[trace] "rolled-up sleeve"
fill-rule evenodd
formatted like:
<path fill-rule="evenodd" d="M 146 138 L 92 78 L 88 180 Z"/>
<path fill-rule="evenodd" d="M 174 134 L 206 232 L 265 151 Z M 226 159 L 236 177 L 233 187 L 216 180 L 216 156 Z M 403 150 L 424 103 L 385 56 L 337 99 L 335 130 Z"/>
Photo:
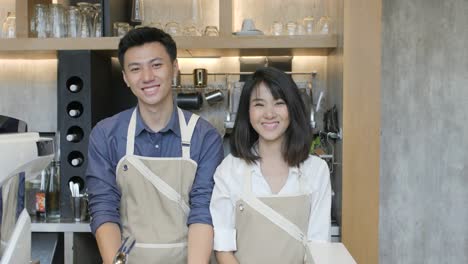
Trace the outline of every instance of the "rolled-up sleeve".
<path fill-rule="evenodd" d="M 191 210 L 188 217 L 187 225 L 198 223 L 213 225 L 209 207 L 214 184 L 213 175 L 217 167 L 224 157 L 221 138 L 217 131 L 212 127 L 204 133 L 203 129 L 199 132 L 203 134 L 200 146 L 200 155 L 198 161 L 198 165 L 195 177 L 189 197 L 190 197 L 190 204 Z"/>
<path fill-rule="evenodd" d="M 230 163 L 225 159 L 216 171 L 214 177 L 215 185 L 212 196 L 210 207 L 210 209 L 213 221 L 214 231 L 214 244 L 213 249 L 216 251 L 237 251 L 236 240 L 236 232 L 235 225 L 234 204 L 231 198 L 233 196 L 229 191 L 232 184 L 229 180 L 230 173 L 232 168 L 226 165 Z"/>
<path fill-rule="evenodd" d="M 98 124 L 90 133 L 88 152 L 88 165 L 86 175 L 86 179 L 89 197 L 89 209 L 91 217 L 91 229 L 94 235 L 99 226 L 107 222 L 117 223 L 120 227 L 120 216 L 119 212 L 120 202 L 120 192 L 117 186 L 114 168 L 110 158 L 109 143 L 110 145 L 109 139 L 102 130 Z"/>
<path fill-rule="evenodd" d="M 331 239 L 331 188 L 329 168 L 325 162 L 326 161 L 320 160 L 321 165 L 318 169 L 317 179 L 318 181 L 317 185 L 318 187 L 312 195 L 311 207 L 309 220 L 308 233 L 308 241 L 318 241 L 329 242 Z"/>

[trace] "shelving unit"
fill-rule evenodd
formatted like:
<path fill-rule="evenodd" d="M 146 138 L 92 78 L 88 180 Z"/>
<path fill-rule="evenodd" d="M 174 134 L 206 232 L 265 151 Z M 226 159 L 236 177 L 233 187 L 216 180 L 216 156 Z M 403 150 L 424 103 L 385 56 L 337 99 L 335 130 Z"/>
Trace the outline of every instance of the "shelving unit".
<path fill-rule="evenodd" d="M 318 34 L 307 36 L 246 36 L 192 37 L 180 36 L 174 37 L 179 49 L 179 57 L 205 57 L 238 56 L 295 55 L 307 56 L 318 55 L 325 56 L 337 46 L 337 35 L 322 35 Z M 7 57 L 16 54 L 33 54 L 38 57 L 45 56 L 53 56 L 57 50 L 89 50 L 116 51 L 120 38 L 116 37 L 105 37 L 101 38 L 27 38 L 5 39 L 0 39 L 0 57 Z"/>
<path fill-rule="evenodd" d="M 324 35 L 320 34 L 299 36 L 273 36 L 269 35 L 253 36 L 232 36 L 234 29 L 233 23 L 234 11 L 234 0 L 218 0 L 219 36 L 215 37 L 192 37 L 182 36 L 174 37 L 179 49 L 178 54 L 181 58 L 200 57 L 254 56 L 325 56 L 338 46 L 337 36 L 333 34 Z M 85 39 L 79 38 L 65 38 L 59 39 L 49 38 L 43 39 L 29 38 L 29 22 L 32 15 L 34 3 L 50 3 L 52 0 L 16 0 L 17 20 L 17 39 L 0 39 L 0 58 L 26 58 L 31 59 L 56 58 L 56 51 L 63 50 L 90 50 L 107 51 L 115 54 L 119 41 L 119 37 L 89 38 Z"/>

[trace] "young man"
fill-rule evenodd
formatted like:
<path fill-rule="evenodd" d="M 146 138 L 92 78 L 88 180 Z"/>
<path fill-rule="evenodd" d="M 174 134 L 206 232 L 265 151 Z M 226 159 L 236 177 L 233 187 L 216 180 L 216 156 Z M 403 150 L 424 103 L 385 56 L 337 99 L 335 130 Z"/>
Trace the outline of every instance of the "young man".
<path fill-rule="evenodd" d="M 213 232 L 209 206 L 213 185 L 213 173 L 223 157 L 222 141 L 220 135 L 208 122 L 189 112 L 180 110 L 173 101 L 171 83 L 178 69 L 176 44 L 170 36 L 159 29 L 143 27 L 131 31 L 120 40 L 118 54 L 122 68 L 124 80 L 138 100 L 138 106 L 119 113 L 98 123 L 91 133 L 89 143 L 87 183 L 90 200 L 89 207 L 92 218 L 91 227 L 97 241 L 104 263 L 111 263 L 114 256 L 120 245 L 122 238 L 132 235 L 137 241 L 130 255 L 129 263 L 208 263 L 212 250 Z"/>

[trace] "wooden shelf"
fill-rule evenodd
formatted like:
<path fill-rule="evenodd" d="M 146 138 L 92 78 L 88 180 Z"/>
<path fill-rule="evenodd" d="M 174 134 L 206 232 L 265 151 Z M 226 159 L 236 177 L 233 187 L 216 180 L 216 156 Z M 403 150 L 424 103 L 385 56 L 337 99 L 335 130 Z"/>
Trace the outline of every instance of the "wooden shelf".
<path fill-rule="evenodd" d="M 307 36 L 224 36 L 216 37 L 174 37 L 178 47 L 179 57 L 210 57 L 233 56 L 251 56 L 306 55 L 326 55 L 337 46 L 337 37 L 334 35 L 317 35 Z M 49 38 L 40 39 L 34 38 L 0 39 L 0 58 L 26 58 L 30 59 L 39 58 L 51 58 L 56 57 L 56 51 L 61 50 L 91 50 L 115 53 L 120 39 L 116 37 L 105 37 L 103 38 L 63 38 L 59 39 Z"/>

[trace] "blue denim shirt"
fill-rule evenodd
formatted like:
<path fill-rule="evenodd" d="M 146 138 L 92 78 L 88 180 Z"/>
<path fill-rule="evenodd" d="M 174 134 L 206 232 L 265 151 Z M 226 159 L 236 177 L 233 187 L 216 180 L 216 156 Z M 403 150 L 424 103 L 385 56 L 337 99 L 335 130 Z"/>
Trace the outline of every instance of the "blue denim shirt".
<path fill-rule="evenodd" d="M 89 137 L 88 164 L 86 175 L 87 186 L 89 195 L 89 206 L 91 217 L 91 229 L 94 234 L 99 226 L 107 222 L 121 224 L 119 211 L 121 194 L 116 182 L 116 167 L 120 159 L 125 155 L 128 125 L 134 108 L 132 108 L 100 121 L 93 129 Z M 205 120 L 200 118 L 196 125 L 191 141 L 190 156 L 198 165 L 195 177 L 189 197 L 191 210 L 186 225 L 197 223 L 212 224 L 209 208 L 211 196 L 214 184 L 213 175 L 217 167 L 223 158 L 223 150 L 221 137 L 215 128 Z M 143 156 L 156 157 L 182 157 L 181 138 L 177 109 L 175 106 L 173 113 L 167 126 L 156 134 L 143 122 L 138 110 L 135 137 L 135 147 L 134 154 Z M 186 122 L 191 117 L 191 112 L 183 111 Z"/>

